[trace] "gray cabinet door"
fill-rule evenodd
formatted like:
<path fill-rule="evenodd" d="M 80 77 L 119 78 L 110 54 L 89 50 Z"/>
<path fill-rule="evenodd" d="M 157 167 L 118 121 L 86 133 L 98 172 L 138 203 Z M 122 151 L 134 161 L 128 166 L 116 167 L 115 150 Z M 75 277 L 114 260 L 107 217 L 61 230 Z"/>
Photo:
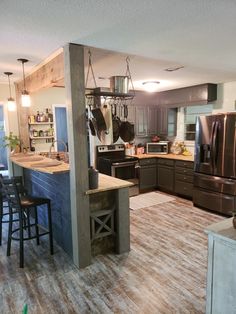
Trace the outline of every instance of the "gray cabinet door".
<path fill-rule="evenodd" d="M 166 136 L 168 132 L 168 115 L 167 108 L 162 107 L 158 107 L 157 112 L 157 125 L 158 135 L 164 135 Z"/>
<path fill-rule="evenodd" d="M 133 105 L 128 105 L 128 115 L 127 120 L 131 123 L 135 124 L 135 106 Z"/>
<path fill-rule="evenodd" d="M 137 106 L 135 110 L 135 115 L 136 119 L 135 120 L 136 132 L 136 136 L 147 136 L 147 131 L 148 127 L 147 122 L 147 108 L 142 106 Z"/>
<path fill-rule="evenodd" d="M 157 133 L 157 107 L 153 107 L 155 106 L 151 107 L 148 107 L 148 134 L 146 135 L 156 135 Z"/>
<path fill-rule="evenodd" d="M 140 190 L 142 190 L 154 188 L 156 187 L 156 165 L 152 166 L 144 167 L 140 167 L 140 174 L 139 178 L 140 182 Z"/>
<path fill-rule="evenodd" d="M 169 167 L 161 165 L 158 165 L 157 169 L 158 173 L 157 183 L 158 187 L 165 190 L 170 192 L 174 192 L 174 167 Z"/>
<path fill-rule="evenodd" d="M 176 134 L 177 114 L 177 108 L 170 108 L 162 107 L 158 107 L 157 112 L 157 126 L 158 134 L 164 136 L 175 136 Z"/>
<path fill-rule="evenodd" d="M 177 108 L 170 108 L 168 109 L 167 126 L 167 135 L 170 136 L 176 136 L 177 124 Z"/>

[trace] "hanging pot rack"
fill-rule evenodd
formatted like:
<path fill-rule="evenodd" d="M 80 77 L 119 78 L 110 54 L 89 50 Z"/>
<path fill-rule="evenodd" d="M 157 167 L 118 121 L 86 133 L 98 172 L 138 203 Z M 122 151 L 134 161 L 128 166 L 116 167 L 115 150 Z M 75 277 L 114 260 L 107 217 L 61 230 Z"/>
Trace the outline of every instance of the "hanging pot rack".
<path fill-rule="evenodd" d="M 105 89 L 101 87 L 97 87 L 96 81 L 92 65 L 91 57 L 92 57 L 91 51 L 89 49 L 88 53 L 89 57 L 88 71 L 87 71 L 85 87 L 86 91 L 86 98 L 88 99 L 88 103 L 92 103 L 95 105 L 101 101 L 94 99 L 96 98 L 100 99 L 100 97 L 103 97 L 105 102 L 107 101 L 112 104 L 113 103 L 119 102 L 126 103 L 126 101 L 131 101 L 131 103 L 135 95 L 135 93 L 132 79 L 129 65 L 130 61 L 129 57 L 126 58 L 126 72 L 125 76 L 127 76 L 128 77 L 131 84 L 132 90 L 128 93 L 121 93 L 108 91 L 107 88 Z M 88 82 L 88 80 L 90 72 L 91 72 L 95 88 L 91 89 L 92 88 L 87 88 Z"/>

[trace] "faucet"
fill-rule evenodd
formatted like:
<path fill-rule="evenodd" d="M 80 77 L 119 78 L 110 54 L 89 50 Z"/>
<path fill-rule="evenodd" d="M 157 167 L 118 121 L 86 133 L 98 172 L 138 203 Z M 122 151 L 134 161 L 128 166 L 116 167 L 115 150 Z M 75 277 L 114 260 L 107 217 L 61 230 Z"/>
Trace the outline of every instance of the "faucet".
<path fill-rule="evenodd" d="M 69 159 L 67 147 L 66 143 L 62 140 L 58 139 L 60 140 L 53 140 L 53 141 L 50 147 L 49 152 L 49 158 L 51 158 L 52 153 L 52 149 L 56 149 L 54 148 L 54 144 L 57 143 L 55 142 L 63 144 L 64 148 L 65 148 L 64 155 L 64 162 L 69 162 Z M 58 156 L 60 159 L 59 155 L 58 153 Z"/>

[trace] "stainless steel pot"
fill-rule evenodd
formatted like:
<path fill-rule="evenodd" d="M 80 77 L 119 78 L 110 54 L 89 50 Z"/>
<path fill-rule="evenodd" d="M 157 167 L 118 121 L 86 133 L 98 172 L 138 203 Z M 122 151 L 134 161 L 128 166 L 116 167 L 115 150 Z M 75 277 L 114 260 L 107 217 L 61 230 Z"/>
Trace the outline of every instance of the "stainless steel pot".
<path fill-rule="evenodd" d="M 110 77 L 110 91 L 116 93 L 128 93 L 129 89 L 129 77 L 127 76 L 114 76 Z"/>

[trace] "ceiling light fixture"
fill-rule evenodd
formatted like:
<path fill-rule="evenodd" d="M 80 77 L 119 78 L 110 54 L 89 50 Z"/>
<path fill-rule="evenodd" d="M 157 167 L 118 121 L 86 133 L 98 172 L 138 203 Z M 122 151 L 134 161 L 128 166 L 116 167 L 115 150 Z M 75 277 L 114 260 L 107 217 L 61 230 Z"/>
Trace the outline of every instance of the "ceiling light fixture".
<path fill-rule="evenodd" d="M 158 81 L 146 81 L 142 83 L 144 85 L 144 89 L 148 92 L 153 92 L 157 91 L 158 87 L 158 83 L 159 84 L 161 83 Z"/>
<path fill-rule="evenodd" d="M 22 63 L 23 75 L 24 88 L 22 92 L 21 99 L 21 103 L 22 107 L 30 107 L 31 103 L 30 101 L 30 97 L 28 91 L 26 90 L 25 81 L 24 62 L 25 63 L 29 61 L 29 60 L 21 58 L 16 60 Z"/>
<path fill-rule="evenodd" d="M 9 96 L 7 105 L 8 111 L 16 111 L 16 104 L 14 99 L 11 94 L 10 76 L 14 73 L 10 72 L 4 72 L 4 74 L 8 76 L 9 92 L 10 98 Z"/>

